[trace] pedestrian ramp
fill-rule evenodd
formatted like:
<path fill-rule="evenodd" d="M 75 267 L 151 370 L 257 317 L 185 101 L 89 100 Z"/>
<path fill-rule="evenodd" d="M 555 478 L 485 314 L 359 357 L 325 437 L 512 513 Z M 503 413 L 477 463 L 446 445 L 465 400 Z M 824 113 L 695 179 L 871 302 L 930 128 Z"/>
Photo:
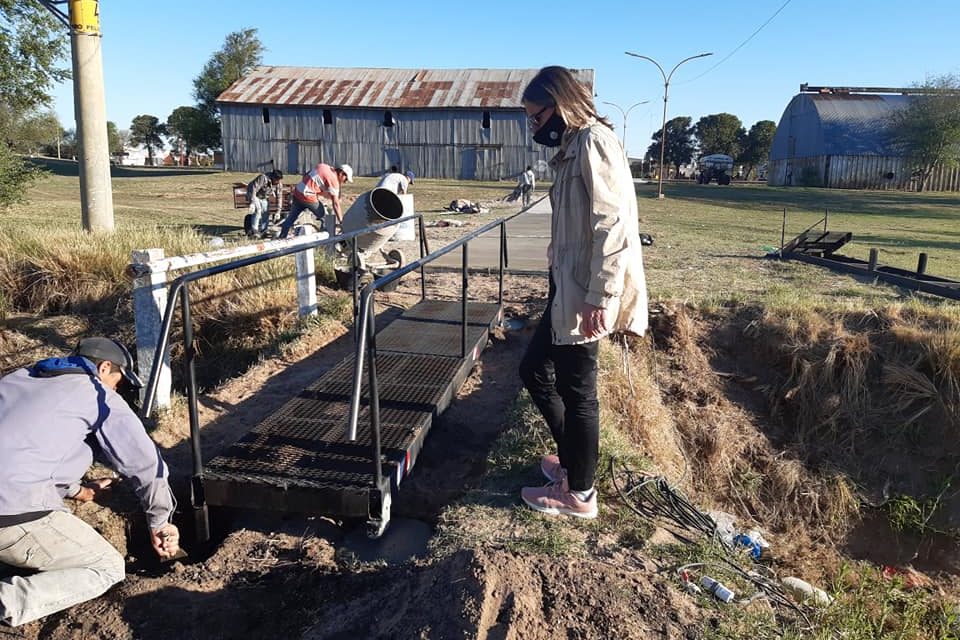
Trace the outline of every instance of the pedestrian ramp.
<path fill-rule="evenodd" d="M 387 525 L 392 497 L 413 469 L 426 437 L 438 416 L 448 407 L 487 344 L 492 328 L 502 321 L 500 303 L 467 302 L 465 317 L 462 301 L 423 300 L 386 325 L 376 334 L 372 377 L 370 357 L 364 360 L 356 438 L 352 442 L 347 436 L 356 365 L 355 356 L 347 357 L 314 381 L 230 447 L 203 466 L 202 487 L 207 505 L 268 509 L 364 520 L 381 531 Z M 371 413 L 371 381 L 376 389 L 379 429 L 375 428 Z"/>

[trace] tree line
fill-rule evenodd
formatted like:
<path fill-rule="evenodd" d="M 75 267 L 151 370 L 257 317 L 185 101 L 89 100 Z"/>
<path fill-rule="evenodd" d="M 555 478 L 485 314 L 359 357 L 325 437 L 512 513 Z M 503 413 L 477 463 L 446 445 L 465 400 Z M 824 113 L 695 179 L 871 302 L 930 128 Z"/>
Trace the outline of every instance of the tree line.
<path fill-rule="evenodd" d="M 664 149 L 664 164 L 674 166 L 675 173 L 679 173 L 680 167 L 689 163 L 696 157 L 713 154 L 725 154 L 733 157 L 735 162 L 744 166 L 743 178 L 748 178 L 767 160 L 776 130 L 776 124 L 770 120 L 760 120 L 747 131 L 738 117 L 728 112 L 703 116 L 694 125 L 690 116 L 680 116 L 673 118 L 666 123 L 666 145 Z M 661 129 L 652 135 L 653 142 L 647 152 L 652 160 L 659 161 L 663 133 Z"/>
<path fill-rule="evenodd" d="M 215 99 L 232 83 L 248 73 L 261 62 L 264 49 L 256 35 L 256 29 L 245 29 L 228 35 L 221 49 L 214 53 L 193 82 L 196 104 L 176 107 L 164 121 L 152 114 L 141 114 L 133 118 L 128 129 L 119 129 L 114 121 L 106 122 L 110 155 L 119 156 L 131 145 L 141 146 L 148 152 L 148 164 L 154 164 L 155 153 L 165 147 L 165 143 L 184 158 L 207 153 L 222 145 L 220 114 Z M 10 106 L 0 111 L 0 130 L 4 135 L 9 149 L 25 155 L 43 155 L 61 158 L 75 157 L 78 153 L 75 129 L 65 129 L 52 111 L 37 111 L 41 99 L 32 101 L 22 101 L 18 109 Z M 0 0 L 0 11 L 5 0 Z"/>
<path fill-rule="evenodd" d="M 75 130 L 65 128 L 48 106 L 53 85 L 71 79 L 71 71 L 64 66 L 69 57 L 69 36 L 65 28 L 36 0 L 0 0 L 0 208 L 23 200 L 31 183 L 43 175 L 43 171 L 23 160 L 22 156 L 46 156 L 73 159 L 80 154 Z M 244 29 L 227 35 L 221 48 L 213 53 L 193 82 L 194 105 L 177 106 L 164 120 L 149 114 L 135 116 L 127 129 L 120 129 L 114 121 L 106 122 L 109 149 L 112 156 L 121 154 L 131 145 L 141 145 L 147 150 L 151 165 L 155 154 L 167 144 L 184 157 L 206 153 L 222 146 L 220 115 L 215 99 L 231 84 L 260 64 L 265 49 L 258 38 L 256 29 Z"/>
<path fill-rule="evenodd" d="M 206 153 L 222 146 L 222 136 L 220 112 L 216 104 L 217 97 L 233 83 L 249 73 L 261 63 L 265 48 L 256 35 L 258 29 L 248 28 L 227 35 L 221 48 L 212 55 L 193 82 L 193 94 L 196 104 L 177 107 L 164 122 L 154 115 L 146 114 L 136 116 L 131 123 L 130 142 L 144 147 L 148 153 L 149 163 L 153 164 L 154 150 L 163 147 L 164 138 L 175 151 L 185 157 L 189 157 L 196 153 Z"/>

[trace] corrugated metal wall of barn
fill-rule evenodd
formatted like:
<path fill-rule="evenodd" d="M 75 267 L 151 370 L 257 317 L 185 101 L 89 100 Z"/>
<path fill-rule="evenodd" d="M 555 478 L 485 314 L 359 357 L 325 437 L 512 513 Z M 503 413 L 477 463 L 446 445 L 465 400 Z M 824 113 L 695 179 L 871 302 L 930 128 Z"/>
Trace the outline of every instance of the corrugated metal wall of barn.
<path fill-rule="evenodd" d="M 772 144 L 768 166 L 768 184 L 774 186 L 812 186 L 847 189 L 878 189 L 917 190 L 917 179 L 909 162 L 897 154 L 897 148 L 889 128 L 889 114 L 905 107 L 917 96 L 861 94 L 799 94 L 792 99 L 781 118 Z M 925 191 L 960 191 L 960 168 L 936 166 L 927 181 Z"/>
<path fill-rule="evenodd" d="M 424 177 L 494 180 L 513 179 L 530 164 L 544 177 L 550 177 L 546 161 L 554 152 L 532 143 L 522 104 L 523 90 L 540 70 L 475 68 L 455 69 L 349 68 L 259 66 L 222 91 L 217 101 L 221 111 L 226 168 L 252 172 L 275 167 L 290 173 L 301 172 L 319 161 L 328 163 L 349 162 L 360 175 L 379 175 L 393 164 Z M 595 77 L 593 69 L 570 69 L 592 95 Z"/>
<path fill-rule="evenodd" d="M 523 110 L 389 110 L 393 126 L 386 126 L 387 111 L 380 109 L 324 109 L 312 107 L 259 107 L 224 105 L 222 109 L 224 155 L 228 170 L 251 171 L 278 168 L 289 174 L 302 173 L 318 162 L 351 164 L 358 175 L 379 175 L 393 164 L 423 177 L 490 180 L 512 179 L 530 165 L 549 158 L 552 152 L 532 143 Z"/>
<path fill-rule="evenodd" d="M 773 160 L 768 164 L 768 184 L 775 186 L 812 186 L 847 189 L 867 189 L 916 191 L 917 179 L 908 163 L 902 157 L 833 155 Z M 925 191 L 960 191 L 960 167 L 946 167 L 939 165 L 934 168 L 924 187 Z"/>

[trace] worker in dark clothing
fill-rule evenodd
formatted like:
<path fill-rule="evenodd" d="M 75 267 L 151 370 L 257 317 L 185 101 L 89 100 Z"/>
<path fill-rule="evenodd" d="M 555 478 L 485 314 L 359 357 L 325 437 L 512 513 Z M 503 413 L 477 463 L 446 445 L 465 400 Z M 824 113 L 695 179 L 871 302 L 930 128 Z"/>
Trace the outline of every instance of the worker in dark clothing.
<path fill-rule="evenodd" d="M 282 182 L 283 174 L 278 170 L 274 170 L 267 174 L 261 173 L 247 185 L 247 199 L 249 203 L 249 213 L 250 217 L 249 227 L 245 229 L 248 236 L 265 236 L 269 221 L 269 197 L 271 193 L 275 196 L 279 211 L 283 206 Z"/>
<path fill-rule="evenodd" d="M 161 559 L 171 558 L 179 552 L 179 531 L 170 521 L 175 507 L 166 465 L 138 417 L 116 391 L 124 381 L 133 386 L 142 386 L 133 369 L 133 360 L 125 347 L 111 339 L 97 337 L 81 340 L 72 355 L 45 359 L 28 368 L 19 369 L 0 379 L 0 563 L 34 572 L 0 579 L 0 623 L 18 626 L 99 596 L 124 578 L 124 558 L 90 526 L 67 511 L 62 498 L 90 501 L 111 482 L 105 479 L 82 485 L 81 480 L 93 460 L 93 445 L 106 463 L 130 481 L 147 517 L 152 546 Z"/>

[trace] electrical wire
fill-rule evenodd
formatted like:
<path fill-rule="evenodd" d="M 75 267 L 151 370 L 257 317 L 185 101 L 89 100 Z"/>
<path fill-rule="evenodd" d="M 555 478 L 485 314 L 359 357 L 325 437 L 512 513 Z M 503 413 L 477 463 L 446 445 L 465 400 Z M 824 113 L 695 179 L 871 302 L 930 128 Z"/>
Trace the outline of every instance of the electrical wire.
<path fill-rule="evenodd" d="M 761 31 L 781 13 L 792 0 L 785 0 L 785 2 L 779 7 L 775 13 L 757 28 L 754 32 L 723 58 L 705 71 L 690 79 L 675 83 L 678 85 L 682 85 L 691 83 L 706 75 L 721 65 L 729 59 L 748 43 Z"/>
<path fill-rule="evenodd" d="M 713 518 L 696 508 L 681 492 L 670 485 L 666 478 L 632 470 L 623 463 L 619 474 L 617 473 L 615 457 L 610 459 L 611 481 L 626 506 L 643 518 L 667 520 L 679 529 L 691 532 L 700 532 L 729 552 L 733 548 L 719 534 L 716 523 Z M 622 487 L 618 478 L 625 477 L 626 481 Z M 689 538 L 677 535 L 683 539 L 692 542 Z"/>
<path fill-rule="evenodd" d="M 794 602 L 788 595 L 771 569 L 755 562 L 750 570 L 743 569 L 734 559 L 742 560 L 743 555 L 736 552 L 732 542 L 728 542 L 720 535 L 716 521 L 709 515 L 701 511 L 663 477 L 631 469 L 622 462 L 617 473 L 617 460 L 611 457 L 610 464 L 611 482 L 625 505 L 632 511 L 645 518 L 666 521 L 682 532 L 699 533 L 705 536 L 721 550 L 719 559 L 726 567 L 756 587 L 758 593 L 740 602 L 747 602 L 762 596 L 778 607 L 792 612 L 809 628 L 813 628 L 805 607 Z M 677 575 L 682 584 L 688 582 L 684 572 L 695 567 L 720 566 L 716 563 L 701 562 L 685 564 L 677 569 Z M 691 544 L 696 543 L 692 538 L 671 529 L 671 533 L 681 540 Z"/>

